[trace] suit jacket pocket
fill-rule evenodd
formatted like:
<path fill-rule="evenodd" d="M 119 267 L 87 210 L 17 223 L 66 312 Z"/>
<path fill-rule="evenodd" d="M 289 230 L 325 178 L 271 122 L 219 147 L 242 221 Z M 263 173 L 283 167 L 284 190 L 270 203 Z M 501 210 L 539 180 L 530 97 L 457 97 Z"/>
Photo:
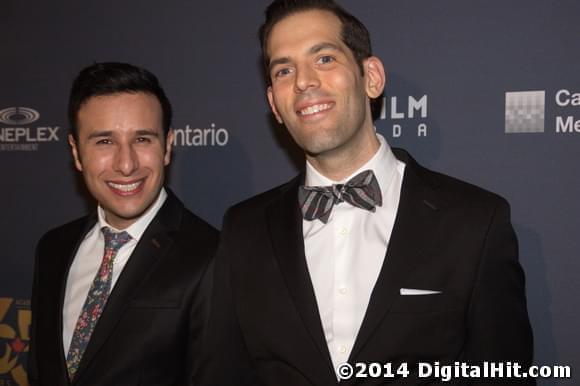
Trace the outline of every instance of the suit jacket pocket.
<path fill-rule="evenodd" d="M 448 310 L 461 308 L 463 306 L 463 302 L 458 298 L 449 293 L 444 292 L 439 294 L 419 295 L 397 295 L 391 308 L 391 312 L 396 313 L 418 313 L 439 312 Z"/>

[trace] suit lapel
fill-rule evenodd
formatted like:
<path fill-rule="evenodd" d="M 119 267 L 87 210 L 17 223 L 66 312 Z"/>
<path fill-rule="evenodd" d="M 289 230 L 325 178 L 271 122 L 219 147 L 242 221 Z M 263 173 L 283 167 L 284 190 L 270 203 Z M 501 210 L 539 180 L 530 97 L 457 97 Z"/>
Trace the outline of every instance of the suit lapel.
<path fill-rule="evenodd" d="M 102 345 L 106 342 L 129 305 L 143 282 L 147 279 L 148 275 L 169 250 L 172 244 L 170 232 L 180 226 L 183 206 L 180 201 L 168 190 L 168 195 L 167 199 L 142 236 L 126 264 L 111 293 L 101 316 L 95 328 L 79 365 L 75 379 L 79 379 L 84 371 L 95 357 Z"/>
<path fill-rule="evenodd" d="M 59 303 L 57 309 L 57 321 L 58 331 L 54 331 L 57 335 L 57 341 L 59 342 L 58 351 L 59 358 L 58 363 L 58 371 L 63 384 L 70 384 L 66 362 L 66 357 L 63 344 L 63 312 L 66 290 L 68 275 L 73 261 L 78 249 L 84 238 L 97 221 L 96 211 L 86 218 L 78 229 L 78 232 L 68 233 L 64 236 L 68 237 L 63 240 L 59 240 L 59 245 L 63 246 L 63 249 L 54 253 L 54 256 L 62 256 L 60 267 L 54 282 L 60 284 Z M 48 314 L 53 314 L 53 308 Z"/>
<path fill-rule="evenodd" d="M 435 194 L 431 186 L 423 177 L 422 168 L 405 152 L 393 149 L 396 156 L 406 164 L 399 205 L 393 230 L 391 236 L 382 268 L 372 293 L 367 310 L 350 356 L 350 360 L 354 360 L 387 314 L 393 302 L 398 295 L 408 273 L 412 272 L 425 256 L 425 252 L 436 238 L 436 230 L 438 225 L 440 200 Z"/>
<path fill-rule="evenodd" d="M 317 348 L 329 369 L 330 374 L 334 374 L 331 361 L 320 318 L 318 308 L 305 257 L 301 215 L 298 203 L 298 188 L 303 178 L 299 176 L 289 183 L 288 189 L 283 192 L 281 197 L 271 203 L 267 210 L 267 216 L 272 244 L 288 289 L 303 322 Z"/>

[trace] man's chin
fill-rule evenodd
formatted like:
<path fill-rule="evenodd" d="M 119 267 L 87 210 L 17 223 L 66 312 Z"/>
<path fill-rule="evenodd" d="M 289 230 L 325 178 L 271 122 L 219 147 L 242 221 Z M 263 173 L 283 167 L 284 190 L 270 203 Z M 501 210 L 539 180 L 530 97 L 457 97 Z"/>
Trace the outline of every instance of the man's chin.
<path fill-rule="evenodd" d="M 138 206 L 119 208 L 110 207 L 109 209 L 105 209 L 105 213 L 107 221 L 112 225 L 116 227 L 115 224 L 119 225 L 123 225 L 123 229 L 124 228 L 136 222 L 139 218 L 143 216 L 149 206 L 143 205 L 138 205 Z"/>
<path fill-rule="evenodd" d="M 316 142 L 312 142 L 305 144 L 302 148 L 307 155 L 311 157 L 317 157 L 331 152 L 337 148 L 338 146 L 333 139 L 325 140 L 321 140 Z"/>

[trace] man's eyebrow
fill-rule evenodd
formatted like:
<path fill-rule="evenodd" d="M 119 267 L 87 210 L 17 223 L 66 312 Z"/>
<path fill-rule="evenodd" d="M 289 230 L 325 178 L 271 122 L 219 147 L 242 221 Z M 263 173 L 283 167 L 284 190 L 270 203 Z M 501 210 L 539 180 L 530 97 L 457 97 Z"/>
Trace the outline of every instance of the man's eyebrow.
<path fill-rule="evenodd" d="M 92 139 L 96 138 L 107 137 L 113 136 L 113 131 L 111 130 L 99 130 L 89 134 L 88 139 Z M 159 135 L 158 131 L 151 129 L 139 129 L 135 131 L 135 134 L 139 136 L 151 136 L 158 137 Z"/>
<path fill-rule="evenodd" d="M 112 136 L 113 132 L 110 130 L 98 130 L 100 131 L 96 131 L 89 134 L 88 139 L 98 138 L 103 137 L 107 137 Z"/>
<path fill-rule="evenodd" d="M 270 61 L 269 66 L 269 70 L 278 65 L 286 64 L 290 63 L 290 58 L 288 57 L 280 57 L 282 58 L 277 58 Z"/>
<path fill-rule="evenodd" d="M 328 50 L 326 49 L 343 52 L 341 51 L 343 51 L 341 47 L 335 44 L 326 42 L 325 42 L 314 45 L 309 50 L 310 55 L 311 54 L 315 54 L 323 50 Z"/>
<path fill-rule="evenodd" d="M 315 54 L 321 51 L 326 50 L 331 50 L 336 51 L 343 52 L 343 50 L 339 45 L 332 43 L 327 42 L 323 42 L 315 45 L 311 47 L 308 51 L 309 54 Z M 289 57 L 282 57 L 271 60 L 269 64 L 270 71 L 274 66 L 291 63 L 291 61 Z"/>
<path fill-rule="evenodd" d="M 153 136 L 158 137 L 159 135 L 157 131 L 156 130 L 148 129 L 140 129 L 136 131 L 136 134 L 142 136 Z"/>

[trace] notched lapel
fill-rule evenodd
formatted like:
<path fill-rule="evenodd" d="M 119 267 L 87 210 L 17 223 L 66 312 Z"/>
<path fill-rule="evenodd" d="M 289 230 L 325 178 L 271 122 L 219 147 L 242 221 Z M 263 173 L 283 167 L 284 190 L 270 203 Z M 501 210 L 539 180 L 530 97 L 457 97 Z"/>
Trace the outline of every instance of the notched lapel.
<path fill-rule="evenodd" d="M 58 329 L 58 337 L 57 341 L 59 342 L 58 350 L 60 357 L 58 368 L 63 384 L 70 384 L 63 344 L 63 311 L 68 275 L 73 261 L 79 247 L 86 235 L 95 224 L 97 220 L 96 212 L 88 216 L 86 220 L 78 230 L 80 232 L 67 232 L 61 240 L 55 245 L 55 250 L 51 252 L 51 256 L 57 256 L 62 259 L 56 268 L 58 269 L 54 283 L 60 283 L 59 303 L 56 314 Z M 40 304 L 41 307 L 47 306 L 52 308 L 54 306 L 49 304 L 45 305 Z M 53 314 L 53 311 L 49 311 L 48 314 Z M 52 261 L 50 265 L 55 265 Z"/>
<path fill-rule="evenodd" d="M 402 154 L 396 152 L 397 157 L 406 163 L 405 172 L 397 215 L 382 268 L 372 293 L 366 313 L 350 357 L 355 359 L 358 354 L 386 316 L 405 281 L 405 278 L 421 264 L 422 259 L 426 258 L 430 247 L 437 238 L 437 230 L 439 222 L 441 206 L 440 201 L 429 182 L 424 180 L 421 174 L 420 166 L 406 153 Z"/>
<path fill-rule="evenodd" d="M 272 202 L 267 210 L 267 214 L 272 244 L 289 292 L 304 324 L 321 355 L 326 361 L 331 371 L 332 365 L 322 326 L 314 291 L 306 262 L 302 229 L 302 218 L 298 203 L 298 187 L 302 179 L 297 177 L 279 199 Z"/>
<path fill-rule="evenodd" d="M 125 312 L 128 306 L 157 264 L 169 251 L 173 242 L 171 235 L 171 231 L 178 228 L 181 221 L 182 205 L 168 190 L 168 196 L 163 206 L 145 231 L 130 257 L 108 299 L 107 303 L 91 337 L 77 370 L 76 379 L 78 379 L 94 358 L 103 344 L 107 341 Z"/>

